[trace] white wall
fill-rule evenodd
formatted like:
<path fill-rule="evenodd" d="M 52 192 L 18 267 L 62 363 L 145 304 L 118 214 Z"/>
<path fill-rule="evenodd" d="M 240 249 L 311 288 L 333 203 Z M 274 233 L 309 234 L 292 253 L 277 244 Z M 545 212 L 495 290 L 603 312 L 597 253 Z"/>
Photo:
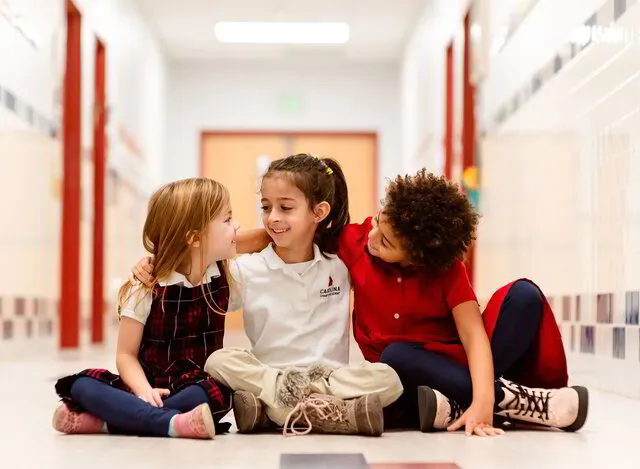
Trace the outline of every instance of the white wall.
<path fill-rule="evenodd" d="M 3 321 L 13 323 L 13 339 L 24 338 L 31 329 L 30 339 L 55 339 L 59 289 L 62 162 L 60 133 L 52 137 L 51 128 L 60 130 L 62 87 L 66 48 L 66 25 L 65 0 L 10 0 L 0 4 L 4 14 L 16 19 L 13 25 L 0 15 L 0 87 L 4 90 L 0 97 L 0 211 L 3 215 L 0 231 L 0 256 L 16 268 L 0 271 L 0 299 L 2 303 Z M 81 296 L 85 317 L 90 299 L 93 204 L 93 166 L 91 158 L 93 113 L 94 65 L 96 36 L 107 44 L 107 100 L 111 111 L 107 125 L 109 177 L 107 183 L 106 232 L 106 257 L 107 285 L 119 282 L 142 252 L 140 234 L 148 191 L 159 182 L 164 149 L 166 94 L 166 66 L 162 49 L 129 0 L 92 1 L 76 0 L 76 4 L 82 14 L 82 147 Z M 18 103 L 17 113 L 9 109 L 5 91 L 9 91 Z M 125 143 L 125 133 L 139 148 L 139 157 Z M 24 29 L 35 44 L 25 38 L 15 26 Z M 105 292 L 107 300 L 113 300 L 113 288 Z M 27 305 L 24 315 L 16 311 L 22 303 Z M 26 118 L 32 109 L 36 117 L 32 123 Z M 52 321 L 53 335 L 48 327 L 46 321 Z"/>
<path fill-rule="evenodd" d="M 534 5 L 515 30 L 499 54 L 489 57 L 491 47 L 504 28 L 519 20 L 518 14 L 533 1 L 493 0 L 435 0 L 430 2 L 406 46 L 401 67 L 402 131 L 403 165 L 409 171 L 424 166 L 437 173 L 443 170 L 443 154 L 445 91 L 445 60 L 446 48 L 450 41 L 454 40 L 454 111 L 454 174 L 456 170 L 456 158 L 460 151 L 459 142 L 462 126 L 462 87 L 463 19 L 471 4 L 476 4 L 484 49 L 481 64 L 487 79 L 478 86 L 477 100 L 481 128 L 539 66 L 554 56 L 558 46 L 567 42 L 571 32 L 603 4 L 605 0 L 568 0 L 561 2 L 550 0 L 541 0 Z"/>
<path fill-rule="evenodd" d="M 428 6 L 407 44 L 402 61 L 402 132 L 403 164 L 406 171 L 411 172 L 421 167 L 426 167 L 433 172 L 442 173 L 444 165 L 444 133 L 446 50 L 448 43 L 453 39 L 455 43 L 454 58 L 454 78 L 459 81 L 454 93 L 454 104 L 459 110 L 455 124 L 456 132 L 460 131 L 462 95 L 460 79 L 462 75 L 462 23 L 469 0 L 434 0 Z"/>
<path fill-rule="evenodd" d="M 549 295 L 561 328 L 566 349 L 570 353 L 574 382 L 640 398 L 640 377 L 638 373 L 639 335 L 637 298 L 640 294 L 640 185 L 640 162 L 637 130 L 640 123 L 640 84 L 636 78 L 640 61 L 636 44 L 618 43 L 606 47 L 594 46 L 581 52 L 556 74 L 528 101 L 502 124 L 485 135 L 482 142 L 481 222 L 479 234 L 477 272 L 479 297 L 487 298 L 495 286 L 521 276 L 527 276 L 537 281 Z M 604 13 L 597 16 L 597 25 L 608 26 L 613 15 L 613 1 L 596 0 L 556 2 L 541 0 L 503 50 L 491 59 L 483 92 L 482 114 L 489 117 L 544 63 L 553 57 L 577 26 L 602 7 Z M 629 9 L 621 19 L 626 27 L 636 31 L 640 25 L 640 4 L 628 2 Z M 573 96 L 567 112 L 560 114 L 567 96 Z M 559 114 L 563 117 L 548 124 L 547 116 Z M 580 95 L 572 91 L 582 81 Z M 542 25 L 549 29 L 540 36 Z M 594 112 L 580 112 L 592 106 Z M 527 132 L 513 132 L 514 126 Z M 520 127 L 512 125 L 519 120 Z"/>
<path fill-rule="evenodd" d="M 54 93 L 60 86 L 64 64 L 63 47 L 60 41 L 64 36 L 64 1 L 28 0 L 20 1 L 12 0 L 0 4 L 4 14 L 0 18 L 0 86 L 20 98 L 23 103 L 34 108 L 36 112 L 48 119 L 54 118 Z M 0 118 L 0 131 L 5 130 L 9 119 Z M 4 15 L 12 18 L 9 22 Z M 20 31 L 24 31 L 24 36 Z"/>
<path fill-rule="evenodd" d="M 553 57 L 561 46 L 567 43 L 572 32 L 585 21 L 603 4 L 606 0 L 540 0 L 531 10 L 520 26 L 498 54 L 490 60 L 486 82 L 482 84 L 481 99 L 484 104 L 481 110 L 481 122 L 490 122 L 497 110 L 509 100 L 518 89 L 542 66 Z"/>
<path fill-rule="evenodd" d="M 167 63 L 160 45 L 130 0 L 111 0 L 107 2 L 97 2 L 89 0 L 78 0 L 77 4 L 83 16 L 83 126 L 85 143 L 90 142 L 92 113 L 95 45 L 93 38 L 98 37 L 107 44 L 107 100 L 110 107 L 108 129 L 111 147 L 110 156 L 112 166 L 120 168 L 123 176 L 133 184 L 146 191 L 156 186 L 161 179 L 164 156 L 164 138 L 166 126 Z M 136 157 L 123 141 L 122 129 L 134 139 L 143 159 Z"/>
<path fill-rule="evenodd" d="M 197 63 L 172 63 L 170 71 L 170 87 L 168 104 L 167 145 L 164 178 L 168 180 L 196 175 L 199 169 L 200 147 L 200 131 L 205 130 L 332 130 L 379 131 L 380 164 L 381 177 L 391 177 L 401 170 L 399 87 L 397 65 L 301 64 L 270 62 L 243 63 L 239 62 L 217 62 L 209 65 Z M 289 97 L 299 103 L 299 109 L 285 110 L 281 103 Z"/>

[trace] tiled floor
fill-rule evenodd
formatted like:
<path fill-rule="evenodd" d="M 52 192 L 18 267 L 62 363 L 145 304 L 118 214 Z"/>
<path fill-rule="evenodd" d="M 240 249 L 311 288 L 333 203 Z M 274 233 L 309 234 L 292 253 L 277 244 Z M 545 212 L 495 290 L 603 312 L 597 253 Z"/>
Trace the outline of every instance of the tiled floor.
<path fill-rule="evenodd" d="M 279 468 L 281 453 L 363 453 L 369 463 L 426 461 L 455 462 L 463 469 L 601 468 L 611 466 L 637 468 L 638 422 L 640 418 L 640 401 L 593 391 L 590 419 L 585 429 L 576 435 L 552 432 L 514 431 L 495 439 L 468 438 L 461 434 L 422 434 L 417 432 L 389 433 L 380 438 L 342 437 L 327 436 L 283 437 L 279 435 L 246 436 L 233 433 L 219 437 L 213 441 L 199 441 L 103 436 L 66 436 L 55 433 L 51 427 L 51 416 L 56 403 L 53 385 L 57 377 L 85 367 L 105 366 L 113 368 L 113 355 L 111 349 L 88 350 L 80 354 L 39 353 L 5 355 L 0 343 L 0 374 L 3 384 L 0 388 L 0 443 L 1 467 L 42 468 L 100 468 L 135 467 L 139 469 L 164 467 L 211 468 Z"/>

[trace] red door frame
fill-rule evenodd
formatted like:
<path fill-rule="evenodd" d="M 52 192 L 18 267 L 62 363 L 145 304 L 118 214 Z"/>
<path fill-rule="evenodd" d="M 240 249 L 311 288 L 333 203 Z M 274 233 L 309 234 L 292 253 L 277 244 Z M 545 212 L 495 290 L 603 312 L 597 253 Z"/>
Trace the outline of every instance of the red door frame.
<path fill-rule="evenodd" d="M 369 132 L 365 131 L 289 131 L 285 130 L 279 131 L 239 131 L 227 130 L 215 131 L 210 130 L 201 132 L 200 147 L 200 161 L 199 174 L 203 176 L 204 160 L 205 157 L 204 146 L 205 139 L 210 136 L 272 136 L 295 137 L 303 137 L 307 136 L 318 137 L 359 136 L 374 137 L 374 199 L 373 208 L 378 207 L 380 203 L 379 184 L 380 161 L 379 148 L 379 137 L 377 132 L 373 131 Z"/>
<path fill-rule="evenodd" d="M 63 177 L 62 210 L 60 301 L 59 313 L 60 321 L 59 343 L 61 348 L 76 348 L 79 344 L 80 294 L 79 284 L 80 264 L 80 213 L 81 191 L 81 14 L 71 0 L 67 0 L 67 29 L 66 62 L 64 81 L 63 116 Z"/>
<path fill-rule="evenodd" d="M 446 91 L 445 106 L 445 121 L 444 144 L 444 175 L 450 180 L 452 176 L 453 148 L 454 118 L 454 104 L 453 100 L 454 96 L 454 45 L 453 40 L 449 44 L 446 51 L 445 76 L 445 87 Z"/>
<path fill-rule="evenodd" d="M 471 79 L 471 50 L 472 44 L 471 33 L 470 14 L 468 11 L 464 19 L 464 42 L 463 65 L 463 123 L 462 136 L 463 172 L 470 167 L 475 166 L 476 162 L 475 148 L 476 142 L 476 126 L 475 103 L 475 87 Z M 474 277 L 475 257 L 475 247 L 472 245 L 469 250 L 467 257 L 467 267 L 470 280 L 473 286 Z"/>
<path fill-rule="evenodd" d="M 106 104 L 106 50 L 103 42 L 97 39 L 96 44 L 95 67 L 95 79 L 93 137 L 94 183 L 94 212 L 93 235 L 93 266 L 92 289 L 92 343 L 102 343 L 104 336 L 104 243 L 105 217 L 105 169 L 106 165 L 105 144 Z"/>

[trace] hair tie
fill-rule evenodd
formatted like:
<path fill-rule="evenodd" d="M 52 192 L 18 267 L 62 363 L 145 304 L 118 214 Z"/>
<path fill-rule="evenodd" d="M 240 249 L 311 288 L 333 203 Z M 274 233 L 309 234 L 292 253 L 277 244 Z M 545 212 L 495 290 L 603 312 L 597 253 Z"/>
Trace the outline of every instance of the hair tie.
<path fill-rule="evenodd" d="M 328 175 L 332 175 L 333 174 L 333 170 L 329 167 L 327 165 L 326 172 Z"/>

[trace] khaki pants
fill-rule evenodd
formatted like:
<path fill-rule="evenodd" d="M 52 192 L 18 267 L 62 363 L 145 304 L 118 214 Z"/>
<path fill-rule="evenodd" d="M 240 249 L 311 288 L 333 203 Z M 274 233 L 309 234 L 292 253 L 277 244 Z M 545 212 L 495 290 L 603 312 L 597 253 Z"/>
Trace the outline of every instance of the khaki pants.
<path fill-rule="evenodd" d="M 277 380 L 283 370 L 263 364 L 249 351 L 237 348 L 224 348 L 213 353 L 206 362 L 205 371 L 216 380 L 234 390 L 244 390 L 252 393 L 264 403 L 269 418 L 275 423 L 282 426 L 288 413 L 289 409 L 282 408 L 277 399 Z M 397 400 L 404 390 L 396 372 L 386 364 L 364 362 L 335 369 L 328 378 L 316 381 L 311 384 L 311 392 L 334 396 L 344 400 L 356 398 L 370 394 L 378 394 L 384 408 Z"/>

